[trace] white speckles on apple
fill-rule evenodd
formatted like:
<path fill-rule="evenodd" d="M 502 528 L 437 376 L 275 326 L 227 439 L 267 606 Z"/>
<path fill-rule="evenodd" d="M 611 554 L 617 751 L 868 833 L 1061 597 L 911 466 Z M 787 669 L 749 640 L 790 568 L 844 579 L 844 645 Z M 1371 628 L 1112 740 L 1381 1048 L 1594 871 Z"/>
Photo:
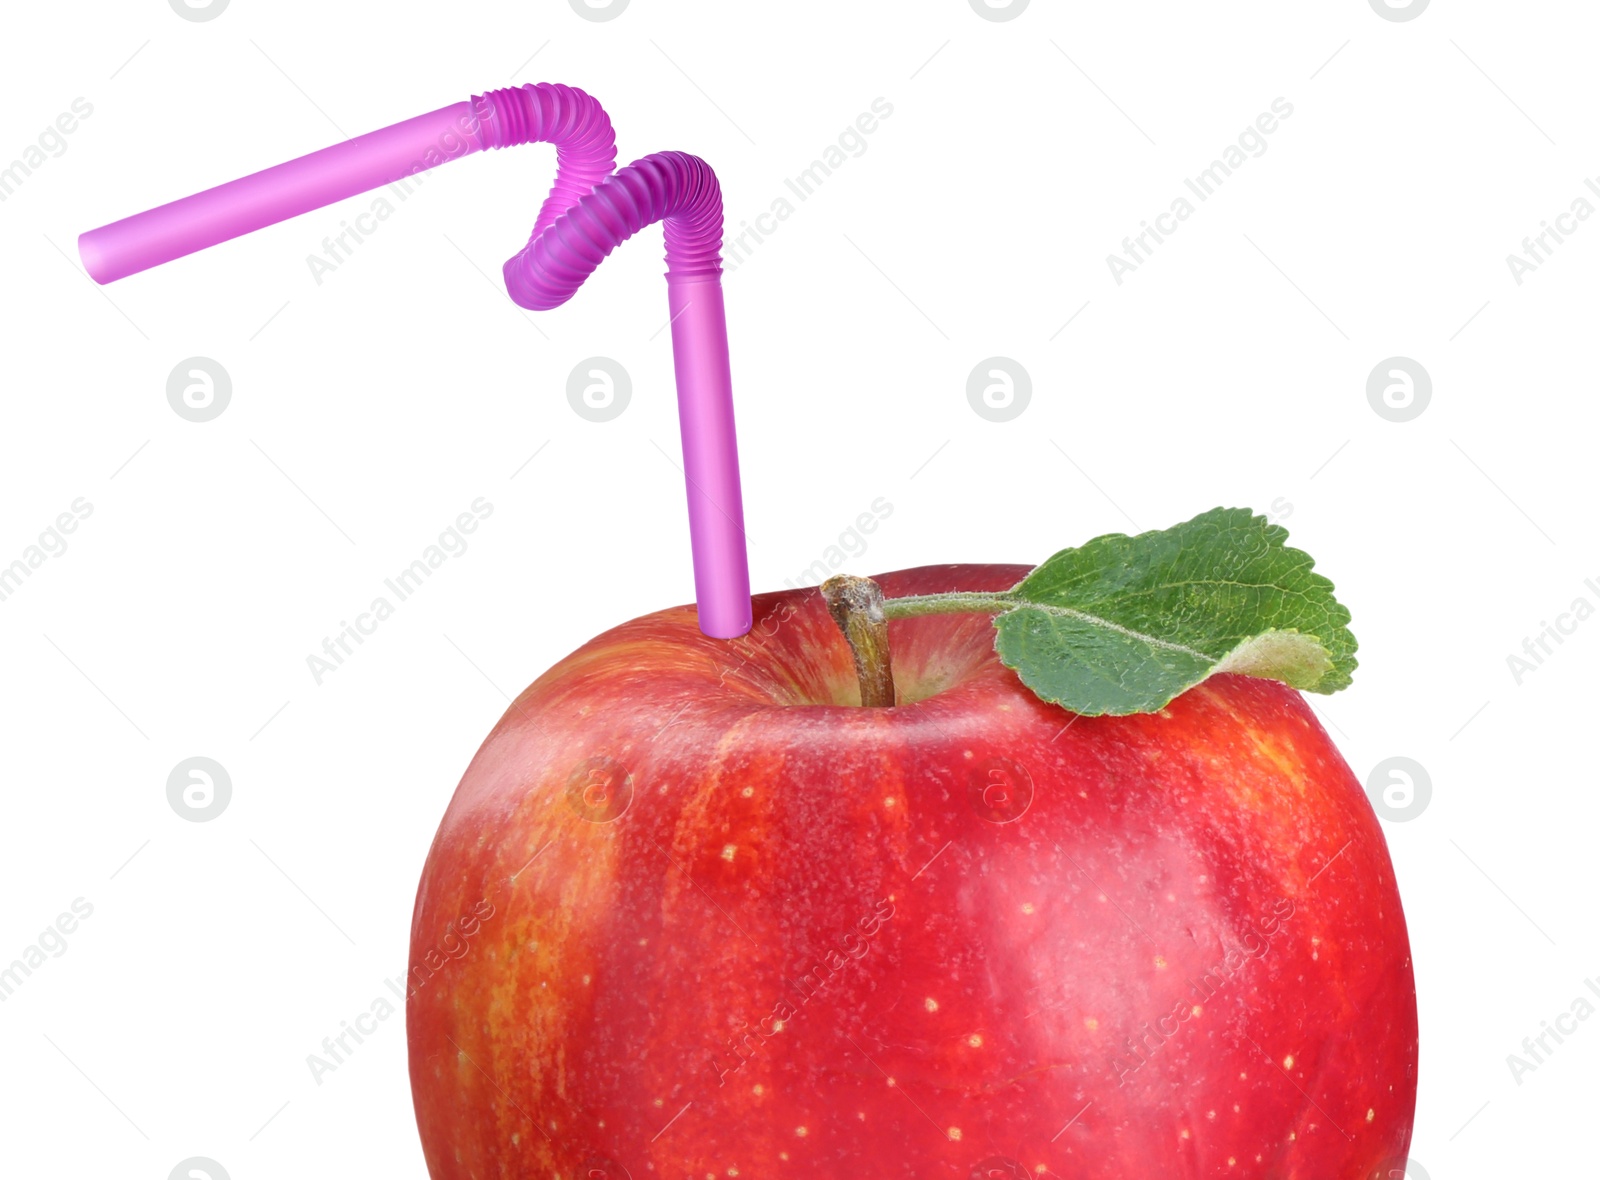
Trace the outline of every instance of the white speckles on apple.
<path fill-rule="evenodd" d="M 752 1086 L 752 1093 L 759 1097 L 765 1093 L 765 1089 L 764 1085 L 758 1083 Z"/>
<path fill-rule="evenodd" d="M 802 1125 L 796 1128 L 795 1133 L 797 1137 L 804 1138 L 808 1136 L 809 1132 L 807 1127 Z"/>
<path fill-rule="evenodd" d="M 981 1035 L 973 1034 L 967 1038 L 967 1045 L 972 1048 L 981 1048 L 983 1044 L 983 1039 Z"/>
<path fill-rule="evenodd" d="M 962 1138 L 962 1132 L 960 1127 L 949 1127 L 946 1133 L 949 1140 L 954 1141 L 960 1141 Z"/>
<path fill-rule="evenodd" d="M 1293 1068 L 1295 1061 L 1294 1057 L 1291 1055 L 1286 1055 L 1283 1061 L 1283 1067 L 1286 1071 Z"/>
<path fill-rule="evenodd" d="M 930 1013 L 936 1013 L 939 1009 L 939 1005 L 936 999 L 932 997 L 926 997 L 924 1003 L 925 1010 Z"/>
<path fill-rule="evenodd" d="M 747 786 L 742 789 L 740 793 L 742 798 L 749 798 L 753 796 L 754 792 L 754 787 Z"/>
<path fill-rule="evenodd" d="M 1092 1032 L 1098 1030 L 1099 1026 L 1099 1020 L 1093 1017 L 1086 1017 L 1083 1022 L 1087 1029 Z"/>
<path fill-rule="evenodd" d="M 1366 1121 L 1370 1123 L 1375 1119 L 1375 1110 L 1370 1107 L 1366 1113 Z"/>
<path fill-rule="evenodd" d="M 1032 915 L 1036 913 L 1036 908 L 1032 902 L 1026 902 L 1021 905 L 1021 912 L 1026 915 Z"/>
<path fill-rule="evenodd" d="M 1168 965 L 1167 960 L 1163 957 L 1158 955 L 1153 958 L 1154 965 L 1157 970 L 1166 970 Z"/>
<path fill-rule="evenodd" d="M 724 845 L 721 854 L 721 859 L 730 863 L 734 861 L 737 851 L 737 847 L 732 843 Z"/>

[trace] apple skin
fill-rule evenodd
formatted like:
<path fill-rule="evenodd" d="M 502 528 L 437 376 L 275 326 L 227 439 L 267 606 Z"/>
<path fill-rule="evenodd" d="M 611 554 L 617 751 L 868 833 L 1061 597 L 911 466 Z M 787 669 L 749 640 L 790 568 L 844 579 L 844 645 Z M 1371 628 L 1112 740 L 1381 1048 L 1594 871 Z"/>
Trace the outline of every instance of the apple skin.
<path fill-rule="evenodd" d="M 891 623 L 900 707 L 861 709 L 849 652 L 814 588 L 756 597 L 754 631 L 735 642 L 702 636 L 690 606 L 647 615 L 597 637 L 520 695 L 471 762 L 426 860 L 414 914 L 407 1022 L 414 1107 L 433 1180 L 779 1177 L 1360 1180 L 1406 1158 L 1417 1082 L 1417 1014 L 1407 932 L 1384 837 L 1360 786 L 1300 695 L 1277 682 L 1218 675 L 1154 715 L 1084 719 L 1039 701 L 994 655 L 991 621 L 979 615 L 924 617 Z M 1011 587 L 1028 567 L 947 564 L 879 577 L 887 596 Z"/>

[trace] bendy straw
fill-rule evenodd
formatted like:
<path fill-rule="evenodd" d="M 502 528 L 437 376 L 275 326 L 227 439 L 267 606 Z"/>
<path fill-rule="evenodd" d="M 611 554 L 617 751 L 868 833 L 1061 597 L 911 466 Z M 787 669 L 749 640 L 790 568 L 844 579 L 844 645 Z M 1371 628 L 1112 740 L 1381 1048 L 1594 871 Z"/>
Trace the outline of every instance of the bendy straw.
<path fill-rule="evenodd" d="M 655 152 L 615 172 L 615 137 L 609 119 L 594 98 L 573 87 L 543 83 L 489 92 L 90 231 L 79 238 L 80 255 L 90 276 L 102 285 L 484 149 L 547 141 L 557 146 L 557 176 L 527 245 L 504 265 L 506 288 L 517 305 L 539 311 L 564 304 L 609 253 L 627 238 L 660 220 L 664 227 L 669 301 L 699 623 L 707 635 L 730 639 L 750 630 L 751 606 L 721 273 L 722 201 L 716 175 L 702 159 L 679 152 Z"/>

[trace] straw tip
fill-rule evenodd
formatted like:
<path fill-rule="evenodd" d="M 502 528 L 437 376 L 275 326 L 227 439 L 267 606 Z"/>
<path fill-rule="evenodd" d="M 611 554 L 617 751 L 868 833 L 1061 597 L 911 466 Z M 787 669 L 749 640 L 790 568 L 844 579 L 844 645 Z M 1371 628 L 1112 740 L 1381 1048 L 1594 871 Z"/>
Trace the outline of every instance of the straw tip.
<path fill-rule="evenodd" d="M 87 273 L 97 284 L 104 285 L 116 278 L 103 252 L 98 246 L 94 231 L 88 231 L 78 237 L 78 251 L 83 265 Z"/>
<path fill-rule="evenodd" d="M 727 597 L 712 595 L 709 600 L 703 598 L 696 604 L 697 620 L 701 632 L 711 638 L 729 640 L 738 638 L 750 632 L 753 624 L 753 606 L 747 588 L 743 592 Z"/>

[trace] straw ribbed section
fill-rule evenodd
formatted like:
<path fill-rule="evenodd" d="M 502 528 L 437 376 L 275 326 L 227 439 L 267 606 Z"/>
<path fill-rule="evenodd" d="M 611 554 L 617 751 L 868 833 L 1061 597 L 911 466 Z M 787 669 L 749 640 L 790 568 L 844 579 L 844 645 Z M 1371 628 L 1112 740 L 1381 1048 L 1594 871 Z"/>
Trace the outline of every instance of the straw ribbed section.
<path fill-rule="evenodd" d="M 719 186 L 711 167 L 697 157 L 677 152 L 662 152 L 640 159 L 602 182 L 504 266 L 508 291 L 518 305 L 535 310 L 554 308 L 566 302 L 612 250 L 645 227 L 664 221 L 668 281 L 715 278 L 721 275 L 722 204 Z"/>
<path fill-rule="evenodd" d="M 498 148 L 545 141 L 557 146 L 557 179 L 540 210 L 529 244 L 504 266 L 508 291 L 516 304 L 536 311 L 564 304 L 611 251 L 641 229 L 663 221 L 669 282 L 720 277 L 723 216 L 720 188 L 713 170 L 700 158 L 680 152 L 661 152 L 642 158 L 613 174 L 616 139 L 608 117 L 596 101 L 582 90 L 559 84 L 540 83 L 489 92 L 471 99 L 483 148 Z"/>
<path fill-rule="evenodd" d="M 551 191 L 538 213 L 533 237 L 541 236 L 570 206 L 574 205 L 614 171 L 616 156 L 615 134 L 609 118 L 599 102 L 582 90 L 561 84 L 541 83 L 499 90 L 471 98 L 483 148 L 496 149 L 537 142 L 552 143 L 557 149 L 557 176 Z"/>

